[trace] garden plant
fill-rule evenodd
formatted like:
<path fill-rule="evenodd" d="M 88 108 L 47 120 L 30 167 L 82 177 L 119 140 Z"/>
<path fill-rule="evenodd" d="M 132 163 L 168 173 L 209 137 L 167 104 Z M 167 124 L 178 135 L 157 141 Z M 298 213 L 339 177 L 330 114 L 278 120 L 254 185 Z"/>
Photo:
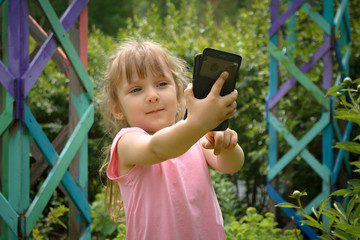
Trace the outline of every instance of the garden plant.
<path fill-rule="evenodd" d="M 311 216 L 304 211 L 302 204 L 301 198 L 307 195 L 307 193 L 296 190 L 289 197 L 296 199 L 296 204 L 286 202 L 278 204 L 278 207 L 298 209 L 303 217 L 302 224 L 305 224 L 321 231 L 322 235 L 318 238 L 325 240 L 335 239 L 352 240 L 356 240 L 360 238 L 360 180 L 359 177 L 348 180 L 348 188 L 338 190 L 330 194 L 328 198 L 322 201 L 318 209 L 312 208 L 312 212 L 314 216 Z M 328 90 L 327 95 L 337 96 L 337 109 L 334 110 L 335 118 L 355 122 L 358 126 L 360 123 L 360 78 L 353 81 L 347 77 L 340 86 L 334 86 Z M 360 143 L 359 145 L 360 134 L 351 141 L 337 144 L 333 147 L 346 150 L 356 155 L 357 160 L 349 163 L 355 167 L 354 174 L 360 173 L 360 163 L 358 154 L 360 154 Z M 335 200 L 332 204 L 332 208 L 330 203 L 333 196 L 344 197 L 343 203 Z"/>

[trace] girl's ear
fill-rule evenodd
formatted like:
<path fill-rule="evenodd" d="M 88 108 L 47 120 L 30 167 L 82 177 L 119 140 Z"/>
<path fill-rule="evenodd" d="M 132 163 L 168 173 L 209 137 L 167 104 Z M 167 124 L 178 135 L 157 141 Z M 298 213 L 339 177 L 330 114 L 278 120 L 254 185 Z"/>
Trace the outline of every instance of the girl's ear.
<path fill-rule="evenodd" d="M 118 105 L 113 105 L 111 109 L 113 115 L 116 119 L 121 120 L 125 120 L 125 117 L 120 108 Z"/>

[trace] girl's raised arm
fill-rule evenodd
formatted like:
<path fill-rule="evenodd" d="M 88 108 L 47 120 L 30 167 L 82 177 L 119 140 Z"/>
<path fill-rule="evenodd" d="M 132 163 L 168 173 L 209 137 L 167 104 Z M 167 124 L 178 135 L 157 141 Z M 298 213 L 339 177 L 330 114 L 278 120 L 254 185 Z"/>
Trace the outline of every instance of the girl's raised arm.
<path fill-rule="evenodd" d="M 197 99 L 194 97 L 191 84 L 185 91 L 185 95 L 188 111 L 188 116 L 186 120 L 183 120 L 169 127 L 164 128 L 151 135 L 147 135 L 135 132 L 125 134 L 119 141 L 117 147 L 118 152 L 123 164 L 128 167 L 136 165 L 145 165 L 158 163 L 182 155 L 194 144 L 211 129 L 215 128 L 218 124 L 232 116 L 236 107 L 236 99 L 238 95 L 236 91 L 224 96 L 220 96 L 220 92 L 223 85 L 229 74 L 224 72 L 215 83 L 211 91 L 207 97 L 203 99 Z"/>

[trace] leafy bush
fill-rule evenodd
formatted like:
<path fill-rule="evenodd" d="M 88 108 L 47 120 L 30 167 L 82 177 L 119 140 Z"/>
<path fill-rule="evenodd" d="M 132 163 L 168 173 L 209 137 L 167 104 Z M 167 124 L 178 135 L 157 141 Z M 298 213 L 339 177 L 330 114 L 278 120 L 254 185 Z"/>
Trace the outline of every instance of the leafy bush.
<path fill-rule="evenodd" d="M 32 231 L 32 236 L 34 240 L 44 240 L 51 239 L 50 235 L 51 236 L 55 237 L 57 239 L 64 239 L 67 237 L 63 234 L 59 233 L 54 229 L 54 225 L 60 225 L 63 229 L 67 229 L 67 227 L 64 223 L 60 218 L 66 213 L 70 210 L 62 204 L 54 208 L 50 207 L 50 210 L 47 216 L 45 217 L 42 215 L 38 222 L 36 224 Z"/>
<path fill-rule="evenodd" d="M 117 234 L 118 233 L 117 229 L 119 224 L 111 220 L 109 216 L 109 215 L 105 209 L 104 202 L 104 191 L 103 191 L 95 195 L 95 201 L 92 203 L 91 208 L 92 221 L 91 225 L 92 239 L 108 239 L 109 237 L 114 238 Z"/>
<path fill-rule="evenodd" d="M 300 198 L 307 195 L 307 193 L 296 190 L 289 196 L 297 200 L 297 205 L 288 202 L 277 204 L 278 207 L 301 209 L 301 214 L 305 219 L 300 222 L 322 231 L 323 235 L 318 238 L 325 240 L 334 239 L 355 240 L 360 238 L 360 179 L 353 178 L 348 181 L 349 187 L 348 189 L 341 189 L 334 192 L 329 196 L 341 196 L 347 198 L 344 205 L 336 201 L 333 204 L 333 208 L 327 207 L 330 197 L 321 202 L 318 211 L 313 206 L 312 211 L 315 217 L 315 218 L 305 213 Z M 338 96 L 337 107 L 338 107 L 335 111 L 335 117 L 339 119 L 350 121 L 360 124 L 360 93 L 360 79 L 353 81 L 349 78 L 345 78 L 341 86 L 334 86 L 328 90 L 327 95 Z M 360 155 L 360 144 L 354 141 L 360 140 L 360 134 L 351 141 L 337 144 L 333 147 L 346 150 Z M 355 171 L 356 173 L 360 172 L 360 160 L 349 163 L 355 166 Z M 325 220 L 321 217 L 326 216 Z"/>
<path fill-rule="evenodd" d="M 349 197 L 350 199 L 345 209 L 343 207 L 340 203 L 335 201 L 333 204 L 333 208 L 326 207 L 330 198 L 330 197 L 321 202 L 319 209 L 317 211 L 313 206 L 312 211 L 315 217 L 315 218 L 309 215 L 304 211 L 300 198 L 307 195 L 306 192 L 301 192 L 296 190 L 289 196 L 297 200 L 297 205 L 287 202 L 281 203 L 275 206 L 286 208 L 291 208 L 300 209 L 302 213 L 301 214 L 305 219 L 300 222 L 312 227 L 321 230 L 324 234 L 318 237 L 321 239 L 326 240 L 334 239 L 357 240 L 360 236 L 360 196 L 359 198 L 360 190 L 360 179 L 353 179 L 348 181 L 351 189 L 343 189 L 333 192 L 330 196 L 338 196 Z M 358 169 L 357 171 L 360 171 L 360 161 L 350 163 L 356 165 Z M 322 220 L 324 215 L 326 220 Z"/>
<path fill-rule="evenodd" d="M 225 228 L 226 240 L 246 240 L 250 239 L 255 240 L 264 240 L 262 239 L 271 240 L 288 240 L 297 239 L 296 234 L 294 230 L 285 230 L 283 235 L 282 233 L 282 229 L 276 228 L 277 224 L 274 220 L 274 215 L 271 213 L 266 213 L 264 217 L 256 211 L 255 207 L 249 207 L 246 211 L 246 216 L 242 217 L 239 221 L 234 220 L 227 226 Z"/>

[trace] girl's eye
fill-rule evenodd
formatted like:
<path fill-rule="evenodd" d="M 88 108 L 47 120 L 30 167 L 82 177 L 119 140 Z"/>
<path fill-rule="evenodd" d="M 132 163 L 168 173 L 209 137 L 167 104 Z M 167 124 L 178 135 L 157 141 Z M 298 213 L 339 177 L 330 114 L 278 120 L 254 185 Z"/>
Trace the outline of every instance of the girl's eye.
<path fill-rule="evenodd" d="M 158 85 L 159 87 L 163 87 L 169 84 L 165 81 L 164 82 L 160 82 Z"/>
<path fill-rule="evenodd" d="M 136 93 L 142 90 L 140 89 L 142 88 L 134 88 L 130 90 L 130 93 Z"/>

